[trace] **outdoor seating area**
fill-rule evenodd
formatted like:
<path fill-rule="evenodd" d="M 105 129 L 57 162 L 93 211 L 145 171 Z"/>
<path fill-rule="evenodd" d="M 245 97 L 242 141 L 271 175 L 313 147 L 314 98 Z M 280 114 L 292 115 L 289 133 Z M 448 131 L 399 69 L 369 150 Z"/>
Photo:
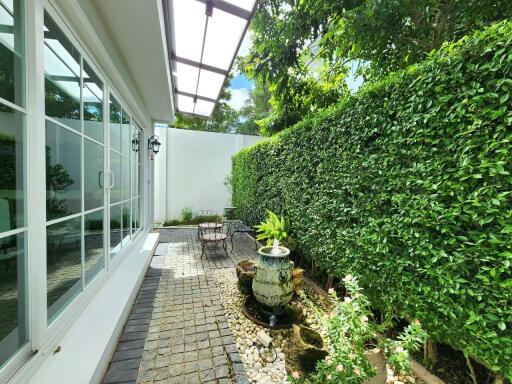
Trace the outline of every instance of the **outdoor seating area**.
<path fill-rule="evenodd" d="M 201 256 L 204 256 L 208 245 L 219 246 L 227 253 L 227 239 L 230 238 L 231 252 L 234 252 L 234 244 L 233 239 L 237 234 L 241 237 L 246 233 L 254 238 L 255 250 L 257 250 L 258 244 L 255 238 L 256 237 L 256 233 L 255 229 L 249 226 L 239 219 L 229 219 L 218 214 L 213 213 L 213 210 L 201 210 L 198 216 L 199 223 L 197 225 L 197 238 L 201 244 Z M 230 207 L 235 209 L 235 207 Z M 216 221 L 211 221 L 213 219 Z"/>
<path fill-rule="evenodd" d="M 175 228 L 171 229 L 160 229 L 160 240 L 106 374 L 102 382 L 108 384 L 132 382 L 141 383 L 231 383 L 249 383 L 222 303 L 215 277 L 218 271 L 233 270 L 234 266 L 243 259 L 256 257 L 252 239 L 246 236 L 236 238 L 232 252 L 226 253 L 217 247 L 207 247 L 204 257 L 196 232 L 193 228 Z"/>

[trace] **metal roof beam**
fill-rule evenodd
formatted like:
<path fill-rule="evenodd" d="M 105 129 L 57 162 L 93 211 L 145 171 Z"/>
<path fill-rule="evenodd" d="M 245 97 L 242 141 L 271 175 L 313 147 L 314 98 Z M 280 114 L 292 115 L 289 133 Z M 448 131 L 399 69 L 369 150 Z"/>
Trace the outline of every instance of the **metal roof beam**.
<path fill-rule="evenodd" d="M 190 59 L 174 56 L 173 55 L 173 60 L 177 62 L 195 67 L 202 69 L 220 74 L 226 76 L 230 73 L 226 70 L 212 66 L 202 63 Z"/>
<path fill-rule="evenodd" d="M 246 20 L 250 20 L 252 15 L 251 11 L 249 11 L 243 8 L 237 6 L 231 3 L 221 0 L 213 0 L 213 4 L 214 8 L 217 8 L 223 11 L 244 19 Z M 196 0 L 206 4 L 208 0 Z"/>
<path fill-rule="evenodd" d="M 178 89 L 176 89 L 175 92 L 180 95 L 189 97 L 193 98 L 197 98 L 197 99 L 209 102 L 216 103 L 217 101 L 218 100 L 214 99 L 199 95 L 196 96 L 195 94 L 182 91 L 181 91 Z"/>

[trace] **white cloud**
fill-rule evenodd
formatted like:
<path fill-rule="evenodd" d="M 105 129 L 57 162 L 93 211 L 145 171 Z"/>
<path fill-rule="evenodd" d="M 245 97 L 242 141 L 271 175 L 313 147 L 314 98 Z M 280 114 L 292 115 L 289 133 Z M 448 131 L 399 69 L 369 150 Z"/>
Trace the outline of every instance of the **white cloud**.
<path fill-rule="evenodd" d="M 247 31 L 246 35 L 245 35 L 239 50 L 238 55 L 239 56 L 246 56 L 249 52 L 252 45 L 252 41 L 251 32 L 249 31 Z"/>
<path fill-rule="evenodd" d="M 231 99 L 228 103 L 231 107 L 237 111 L 238 111 L 243 107 L 245 103 L 249 98 L 249 90 L 245 88 L 240 88 L 242 89 L 231 89 Z"/>

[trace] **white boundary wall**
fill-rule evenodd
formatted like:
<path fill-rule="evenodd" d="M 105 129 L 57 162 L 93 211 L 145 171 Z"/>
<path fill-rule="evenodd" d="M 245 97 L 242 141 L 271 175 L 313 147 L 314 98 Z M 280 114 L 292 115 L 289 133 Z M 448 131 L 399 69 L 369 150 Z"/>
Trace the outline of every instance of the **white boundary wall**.
<path fill-rule="evenodd" d="M 230 194 L 224 184 L 225 177 L 231 173 L 231 157 L 245 147 L 250 146 L 265 138 L 256 136 L 197 131 L 181 129 L 155 127 L 155 134 L 159 136 L 162 143 L 161 152 L 155 156 L 155 164 L 154 215 L 157 222 L 167 219 L 179 218 L 182 209 L 189 206 L 196 215 L 202 210 L 211 210 L 217 213 L 222 213 L 225 206 L 229 203 Z"/>

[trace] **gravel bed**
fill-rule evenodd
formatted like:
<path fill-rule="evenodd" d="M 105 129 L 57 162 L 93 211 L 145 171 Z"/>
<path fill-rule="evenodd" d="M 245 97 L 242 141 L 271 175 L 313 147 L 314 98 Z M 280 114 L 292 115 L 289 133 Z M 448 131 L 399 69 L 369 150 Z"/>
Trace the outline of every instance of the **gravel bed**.
<path fill-rule="evenodd" d="M 298 363 L 297 353 L 292 338 L 292 333 L 291 329 L 277 330 L 270 330 L 260 326 L 245 317 L 242 311 L 243 304 L 246 296 L 237 289 L 237 278 L 233 268 L 214 271 L 214 277 L 219 290 L 221 301 L 224 307 L 229 326 L 232 331 L 249 380 L 255 384 L 289 384 L 287 377 L 294 371 L 302 373 Z M 387 377 L 386 384 L 422 384 L 423 382 L 412 375 L 402 376 L 395 373 L 387 364 Z M 272 337 L 272 343 L 270 349 L 263 346 L 257 338 L 257 334 L 261 331 L 265 332 Z M 304 324 L 316 330 L 320 331 L 313 314 L 304 309 L 305 317 Z M 327 305 L 324 298 L 313 290 L 305 286 L 306 294 L 317 303 L 323 303 L 323 309 Z"/>

